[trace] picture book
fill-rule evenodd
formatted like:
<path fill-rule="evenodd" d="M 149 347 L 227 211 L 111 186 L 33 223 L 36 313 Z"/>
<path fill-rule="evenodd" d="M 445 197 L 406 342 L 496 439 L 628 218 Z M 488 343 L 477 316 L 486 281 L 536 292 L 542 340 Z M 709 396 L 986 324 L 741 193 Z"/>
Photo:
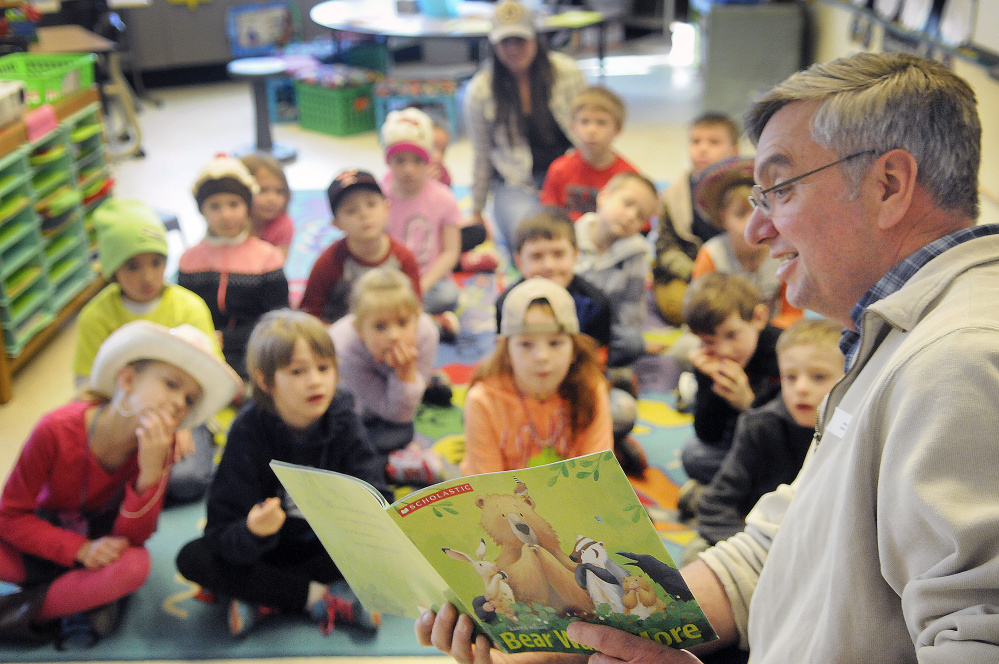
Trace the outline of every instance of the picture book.
<path fill-rule="evenodd" d="M 532 468 L 458 478 L 416 491 L 389 505 L 371 485 L 351 476 L 274 461 L 270 465 L 318 536 L 366 609 L 415 618 L 427 607 L 436 610 L 447 601 L 471 616 L 499 650 L 506 652 L 583 652 L 588 649 L 568 639 L 565 628 L 577 619 L 609 625 L 681 649 L 715 639 L 714 631 L 687 587 L 612 452 L 606 451 Z"/>

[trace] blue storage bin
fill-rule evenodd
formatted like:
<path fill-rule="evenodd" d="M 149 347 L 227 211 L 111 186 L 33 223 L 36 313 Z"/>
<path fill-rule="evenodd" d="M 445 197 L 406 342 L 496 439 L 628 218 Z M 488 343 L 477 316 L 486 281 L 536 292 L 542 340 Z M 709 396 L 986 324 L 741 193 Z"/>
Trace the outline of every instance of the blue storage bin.
<path fill-rule="evenodd" d="M 444 18 L 456 17 L 458 14 L 458 0 L 417 0 L 417 5 L 421 13 L 431 17 Z"/>
<path fill-rule="evenodd" d="M 298 121 L 298 114 L 294 78 L 285 76 L 277 76 L 266 79 L 266 90 L 269 116 L 272 123 L 289 123 Z"/>

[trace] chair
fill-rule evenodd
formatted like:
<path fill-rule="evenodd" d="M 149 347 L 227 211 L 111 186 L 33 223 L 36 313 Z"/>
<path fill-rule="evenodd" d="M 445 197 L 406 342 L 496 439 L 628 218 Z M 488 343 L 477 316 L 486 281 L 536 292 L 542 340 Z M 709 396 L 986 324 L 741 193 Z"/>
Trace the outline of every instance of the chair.
<path fill-rule="evenodd" d="M 298 154 L 293 147 L 274 143 L 271 136 L 270 115 L 268 100 L 268 81 L 287 72 L 283 59 L 273 57 L 281 48 L 294 41 L 301 39 L 302 30 L 301 19 L 295 5 L 283 0 L 279 1 L 241 5 L 227 10 L 227 27 L 231 52 L 236 59 L 227 64 L 227 71 L 235 77 L 250 80 L 254 103 L 256 143 L 252 146 L 234 151 L 237 157 L 256 152 L 268 154 L 283 162 L 293 161 Z"/>

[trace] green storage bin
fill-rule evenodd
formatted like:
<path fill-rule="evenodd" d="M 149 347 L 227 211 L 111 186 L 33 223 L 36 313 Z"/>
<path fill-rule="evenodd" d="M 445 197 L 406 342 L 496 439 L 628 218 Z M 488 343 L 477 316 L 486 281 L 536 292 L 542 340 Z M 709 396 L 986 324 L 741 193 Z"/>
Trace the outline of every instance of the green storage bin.
<path fill-rule="evenodd" d="M 347 136 L 375 129 L 375 111 L 373 101 L 373 87 L 371 83 L 333 88 L 317 86 L 296 80 L 295 86 L 297 103 L 299 111 L 299 123 L 301 127 L 335 136 Z"/>
<path fill-rule="evenodd" d="M 53 102 L 80 90 L 91 87 L 94 83 L 94 61 L 96 56 L 92 54 L 47 55 L 24 53 L 15 53 L 0 57 L 0 79 L 24 81 L 25 104 L 30 108 Z"/>

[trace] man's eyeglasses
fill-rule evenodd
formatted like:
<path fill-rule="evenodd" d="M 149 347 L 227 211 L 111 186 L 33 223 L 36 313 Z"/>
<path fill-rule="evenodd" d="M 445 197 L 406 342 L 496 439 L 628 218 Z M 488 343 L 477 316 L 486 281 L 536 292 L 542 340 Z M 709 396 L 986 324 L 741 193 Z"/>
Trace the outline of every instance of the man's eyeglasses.
<path fill-rule="evenodd" d="M 812 175 L 852 159 L 869 154 L 875 154 L 876 150 L 865 150 L 847 156 L 821 167 L 797 176 L 768 188 L 764 190 L 757 184 L 753 185 L 749 196 L 749 200 L 754 210 L 757 208 L 761 208 L 765 214 L 769 215 L 772 211 L 772 206 L 766 194 L 781 189 Z"/>

